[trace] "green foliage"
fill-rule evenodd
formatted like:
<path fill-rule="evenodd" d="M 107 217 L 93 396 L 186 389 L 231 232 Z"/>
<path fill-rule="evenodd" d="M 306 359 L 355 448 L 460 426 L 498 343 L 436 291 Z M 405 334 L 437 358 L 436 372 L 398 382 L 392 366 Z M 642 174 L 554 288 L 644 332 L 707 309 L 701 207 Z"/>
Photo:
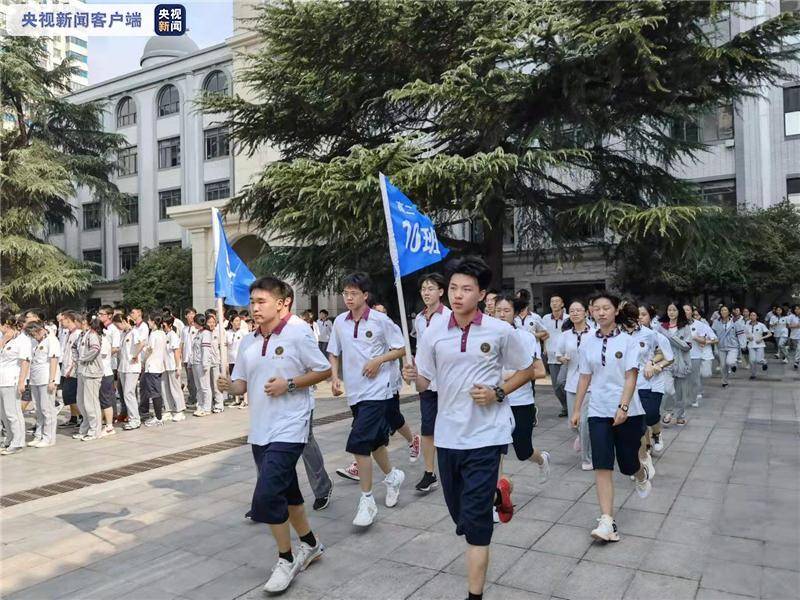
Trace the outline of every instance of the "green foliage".
<path fill-rule="evenodd" d="M 692 188 L 669 174 L 669 168 L 702 152 L 703 145 L 670 137 L 669 126 L 756 92 L 759 86 L 785 76 L 784 63 L 798 54 L 780 43 L 784 37 L 800 33 L 800 18 L 786 14 L 762 22 L 721 45 L 707 34 L 707 24 L 724 15 L 729 3 L 664 1 L 614 2 L 499 0 L 490 1 L 370 0 L 359 2 L 294 2 L 286 0 L 262 4 L 251 26 L 264 42 L 239 77 L 251 97 L 205 97 L 204 109 L 223 113 L 237 143 L 248 153 L 271 144 L 279 148 L 285 159 L 269 165 L 232 204 L 232 208 L 270 234 L 279 236 L 280 246 L 311 245 L 315 251 L 282 249 L 283 268 L 310 289 L 324 288 L 343 270 L 368 261 L 389 271 L 376 175 L 383 171 L 437 222 L 440 236 L 455 249 L 482 252 L 501 278 L 503 228 L 509 209 L 517 209 L 518 237 L 528 252 L 555 246 L 564 252 L 583 238 L 587 220 L 575 208 L 619 204 L 626 223 L 644 234 L 690 230 L 705 210 L 691 206 Z M 467 242 L 451 239 L 450 225 L 468 221 L 482 226 L 483 236 Z"/>
<path fill-rule="evenodd" d="M 137 306 L 147 310 L 158 309 L 169 304 L 177 311 L 191 306 L 192 292 L 192 265 L 190 249 L 162 247 L 146 251 L 138 263 L 121 278 L 124 303 L 130 306 Z"/>
<path fill-rule="evenodd" d="M 58 96 L 68 91 L 69 77 L 76 69 L 66 60 L 50 70 L 44 69 L 45 45 L 41 38 L 6 37 L 0 41 L 1 100 L 4 122 L 13 124 L 0 129 L 0 206 L 2 210 L 0 217 L 0 301 L 14 306 L 50 304 L 60 297 L 72 296 L 89 288 L 95 278 L 89 265 L 76 261 L 42 239 L 47 224 L 75 220 L 70 200 L 79 187 L 88 190 L 95 199 L 112 209 L 124 198 L 109 178 L 115 166 L 108 158 L 123 142 L 123 137 L 104 132 L 102 126 L 102 107 L 94 103 L 74 105 Z"/>

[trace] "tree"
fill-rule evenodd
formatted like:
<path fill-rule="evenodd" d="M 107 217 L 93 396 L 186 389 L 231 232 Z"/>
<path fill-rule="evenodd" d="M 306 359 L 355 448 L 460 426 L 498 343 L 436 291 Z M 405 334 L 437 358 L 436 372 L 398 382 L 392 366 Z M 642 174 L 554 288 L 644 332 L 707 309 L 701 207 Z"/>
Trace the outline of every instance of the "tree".
<path fill-rule="evenodd" d="M 167 304 L 177 310 L 191 306 L 192 294 L 192 265 L 190 249 L 161 247 L 146 251 L 136 265 L 121 277 L 123 297 L 125 305 L 140 307 L 147 310 L 159 309 Z"/>
<path fill-rule="evenodd" d="M 771 303 L 800 293 L 800 209 L 786 201 L 768 209 L 746 213 L 718 213 L 698 218 L 696 233 L 689 238 L 670 238 L 652 233 L 621 239 L 611 250 L 610 259 L 617 266 L 617 286 L 638 295 L 658 293 L 678 298 L 694 297 L 697 293 L 746 301 L 752 294 L 755 298 L 766 297 Z"/>
<path fill-rule="evenodd" d="M 76 261 L 42 239 L 47 227 L 76 219 L 69 200 L 79 187 L 89 190 L 95 200 L 110 208 L 119 204 L 123 196 L 109 178 L 114 168 L 108 157 L 124 143 L 122 136 L 104 132 L 102 126 L 102 106 L 95 103 L 73 104 L 58 96 L 69 90 L 69 77 L 77 68 L 70 65 L 69 58 L 49 71 L 44 66 L 46 51 L 43 38 L 5 37 L 0 42 L 0 70 L 2 74 L 2 109 L 5 126 L 0 131 L 0 206 L 2 210 L 0 217 L 0 302 L 18 306 L 24 303 L 42 304 L 86 290 L 95 278 L 90 265 Z"/>
<path fill-rule="evenodd" d="M 532 253 L 554 245 L 566 253 L 586 226 L 572 209 L 624 204 L 667 227 L 674 215 L 669 206 L 689 204 L 694 190 L 668 173 L 668 166 L 701 152 L 703 145 L 674 138 L 668 131 L 673 124 L 755 92 L 758 86 L 786 75 L 781 63 L 797 54 L 779 41 L 800 31 L 800 19 L 786 13 L 766 21 L 718 45 L 707 26 L 724 15 L 729 3 L 664 1 L 608 2 L 507 0 L 459 2 L 425 0 L 298 3 L 287 0 L 262 5 L 251 25 L 264 42 L 239 77 L 253 97 L 205 97 L 204 109 L 221 112 L 241 150 L 251 153 L 271 143 L 283 152 L 283 159 L 269 165 L 230 206 L 279 240 L 282 269 L 312 290 L 328 286 L 343 269 L 359 265 L 385 273 L 389 270 L 377 178 L 378 170 L 388 174 L 439 226 L 439 235 L 449 247 L 486 254 L 498 280 L 502 275 L 503 232 L 513 210 L 523 247 Z M 483 235 L 466 242 L 453 235 L 450 226 L 468 221 L 479 225 Z"/>

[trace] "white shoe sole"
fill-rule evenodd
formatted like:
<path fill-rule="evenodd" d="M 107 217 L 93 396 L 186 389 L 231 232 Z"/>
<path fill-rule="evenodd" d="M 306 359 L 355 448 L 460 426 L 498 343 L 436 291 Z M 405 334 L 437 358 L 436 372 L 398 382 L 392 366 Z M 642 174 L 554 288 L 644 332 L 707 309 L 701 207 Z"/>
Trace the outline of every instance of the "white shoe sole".
<path fill-rule="evenodd" d="M 611 542 L 616 542 L 620 540 L 619 533 L 613 533 L 606 536 L 595 530 L 593 530 L 590 535 L 593 538 L 600 541 Z"/>
<path fill-rule="evenodd" d="M 310 564 L 320 559 L 324 553 L 325 549 L 324 544 L 320 544 L 304 561 L 300 569 L 302 571 L 306 570 Z"/>

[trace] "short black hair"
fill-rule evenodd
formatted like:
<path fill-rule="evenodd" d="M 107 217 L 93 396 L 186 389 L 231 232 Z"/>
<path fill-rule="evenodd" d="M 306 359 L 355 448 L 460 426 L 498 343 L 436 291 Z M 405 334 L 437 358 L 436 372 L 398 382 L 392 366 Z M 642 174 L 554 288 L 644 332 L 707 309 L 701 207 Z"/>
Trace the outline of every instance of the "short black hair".
<path fill-rule="evenodd" d="M 430 272 L 422 275 L 419 279 L 419 287 L 421 288 L 423 284 L 427 281 L 429 281 L 437 285 L 438 288 L 444 290 L 446 287 L 446 282 L 444 276 L 439 273 L 434 272 Z"/>
<path fill-rule="evenodd" d="M 201 328 L 205 328 L 206 326 L 206 317 L 203 313 L 198 313 L 195 317 L 194 322 L 197 326 Z"/>
<path fill-rule="evenodd" d="M 106 312 L 110 314 L 113 314 L 113 310 L 114 310 L 112 306 L 108 304 L 104 304 L 99 307 L 98 312 L 103 311 L 101 312 Z"/>
<path fill-rule="evenodd" d="M 492 272 L 488 265 L 481 257 L 475 256 L 466 256 L 454 260 L 449 263 L 447 268 L 448 276 L 448 281 L 456 274 L 462 274 L 476 279 L 480 290 L 486 290 L 490 283 L 492 278 Z"/>
<path fill-rule="evenodd" d="M 197 314 L 198 311 L 195 308 L 191 307 L 184 310 L 184 316 L 188 316 L 189 313 L 192 313 Z"/>
<path fill-rule="evenodd" d="M 330 314 L 329 313 L 326 309 L 322 309 L 319 314 L 322 315 L 324 313 L 326 315 Z"/>
<path fill-rule="evenodd" d="M 293 297 L 293 291 L 290 286 L 283 281 L 273 276 L 264 276 L 254 281 L 250 286 L 249 292 L 251 293 L 256 290 L 261 290 L 266 291 L 276 298 L 283 300 Z"/>
<path fill-rule="evenodd" d="M 370 277 L 366 272 L 360 271 L 346 275 L 342 280 L 341 285 L 342 290 L 349 287 L 353 287 L 358 289 L 364 293 L 370 293 L 372 288 L 372 282 Z"/>

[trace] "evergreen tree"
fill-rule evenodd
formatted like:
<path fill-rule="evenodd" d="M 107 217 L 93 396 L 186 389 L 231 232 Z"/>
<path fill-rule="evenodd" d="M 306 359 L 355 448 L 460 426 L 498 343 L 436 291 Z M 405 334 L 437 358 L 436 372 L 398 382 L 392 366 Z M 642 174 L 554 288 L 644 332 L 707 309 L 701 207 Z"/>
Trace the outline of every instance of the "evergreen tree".
<path fill-rule="evenodd" d="M 15 306 L 50 303 L 60 297 L 71 296 L 89 288 L 94 278 L 91 265 L 74 260 L 44 240 L 43 235 L 49 226 L 75 220 L 74 211 L 69 201 L 80 187 L 87 189 L 95 200 L 110 208 L 121 202 L 123 196 L 109 178 L 114 168 L 108 157 L 123 144 L 123 137 L 102 130 L 102 106 L 95 103 L 73 104 L 59 96 L 69 90 L 69 76 L 78 68 L 70 65 L 69 58 L 49 71 L 44 67 L 46 48 L 43 38 L 5 37 L 0 42 L 0 70 L 3 74 L 1 91 L 4 126 L 0 131 L 0 280 L 0 302 Z"/>
<path fill-rule="evenodd" d="M 192 262 L 190 249 L 161 247 L 146 251 L 136 265 L 122 276 L 121 280 L 124 303 L 130 306 L 138 306 L 150 311 L 167 305 L 172 306 L 181 315 L 181 310 L 191 306 L 192 294 Z"/>
<path fill-rule="evenodd" d="M 377 273 L 389 271 L 377 175 L 382 170 L 437 222 L 443 242 L 459 250 L 476 250 L 486 255 L 498 281 L 502 275 L 503 236 L 511 217 L 517 220 L 518 243 L 532 254 L 553 246 L 566 253 L 586 233 L 586 223 L 624 212 L 628 222 L 667 232 L 681 218 L 695 219 L 705 211 L 690 207 L 694 190 L 668 173 L 669 166 L 702 152 L 703 145 L 670 136 L 672 125 L 757 92 L 759 86 L 786 76 L 783 63 L 797 54 L 780 40 L 800 32 L 800 19 L 787 13 L 761 23 L 729 39 L 720 39 L 714 26 L 734 5 L 728 3 L 664 1 L 612 2 L 502 0 L 462 2 L 424 0 L 296 3 L 286 0 L 262 5 L 251 25 L 264 42 L 239 76 L 250 97 L 205 97 L 203 108 L 224 113 L 232 135 L 243 151 L 251 153 L 272 143 L 284 158 L 267 166 L 231 207 L 279 240 L 270 261 L 312 290 L 328 286 L 342 269 L 359 266 Z M 477 225 L 478 235 L 468 244 L 457 239 L 451 226 L 467 222 Z"/>

